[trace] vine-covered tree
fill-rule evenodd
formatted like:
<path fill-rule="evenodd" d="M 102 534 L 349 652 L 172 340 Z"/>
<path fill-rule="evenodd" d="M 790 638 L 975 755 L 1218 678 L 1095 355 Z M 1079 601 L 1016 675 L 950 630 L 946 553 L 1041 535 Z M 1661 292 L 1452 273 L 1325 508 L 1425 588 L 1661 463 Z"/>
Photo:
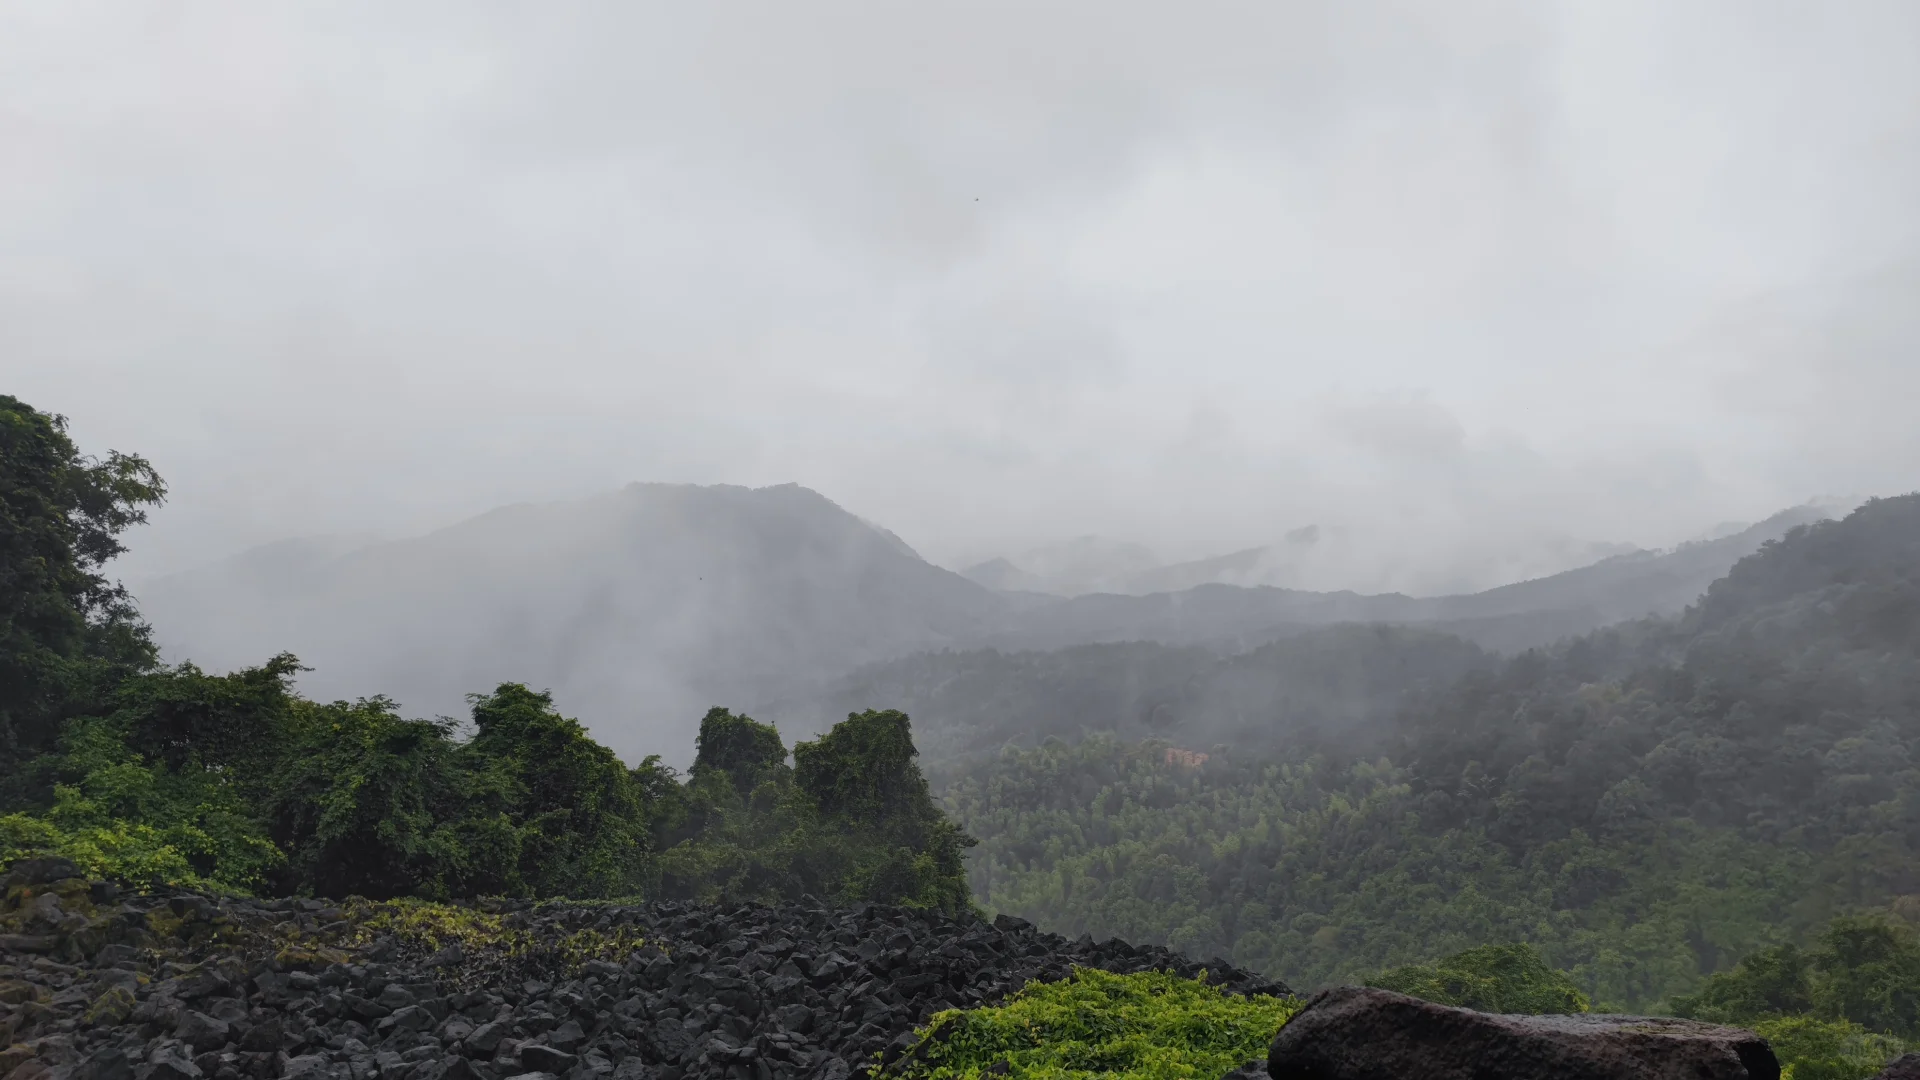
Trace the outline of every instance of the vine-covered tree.
<path fill-rule="evenodd" d="M 104 459 L 83 454 L 68 435 L 66 418 L 39 411 L 11 395 L 0 395 L 0 765 L 10 766 L 53 745 L 61 721 L 91 704 L 122 675 L 152 666 L 156 656 L 145 626 L 139 621 L 124 589 L 101 573 L 105 564 L 124 550 L 118 537 L 127 529 L 146 520 L 146 509 L 163 501 L 166 486 L 146 459 L 112 450 Z"/>

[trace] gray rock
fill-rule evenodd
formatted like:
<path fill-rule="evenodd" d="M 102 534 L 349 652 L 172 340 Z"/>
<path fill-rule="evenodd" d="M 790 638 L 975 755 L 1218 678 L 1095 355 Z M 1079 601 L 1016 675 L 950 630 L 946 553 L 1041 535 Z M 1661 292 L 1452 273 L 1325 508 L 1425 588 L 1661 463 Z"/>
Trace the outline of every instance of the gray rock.
<path fill-rule="evenodd" d="M 191 1046 L 196 1053 L 203 1053 L 224 1046 L 230 1040 L 230 1025 L 225 1021 L 198 1011 L 183 1009 L 174 1031 L 174 1037 Z"/>
<path fill-rule="evenodd" d="M 547 1035 L 546 1044 L 562 1051 L 570 1053 L 578 1049 L 586 1040 L 586 1036 L 578 1021 L 568 1020 Z"/>
<path fill-rule="evenodd" d="M 510 1030 L 509 1025 L 498 1022 L 489 1022 L 474 1029 L 463 1042 L 470 1054 L 491 1056 L 499 1046 Z"/>
<path fill-rule="evenodd" d="M 71 860 L 61 857 L 46 857 L 19 860 L 12 865 L 4 882 L 4 886 L 23 885 L 40 885 L 83 876 L 81 869 Z"/>
<path fill-rule="evenodd" d="M 283 1080 L 299 1080 L 304 1077 L 310 1080 L 315 1080 L 326 1073 L 330 1063 L 323 1054 L 307 1054 L 288 1058 L 282 1073 Z"/>
<path fill-rule="evenodd" d="M 1384 1076 L 1412 1080 L 1620 1080 L 1779 1080 L 1780 1065 L 1765 1041 L 1745 1030 L 1680 1019 L 1601 1015 L 1529 1016 L 1490 1014 L 1438 1005 L 1382 989 L 1343 987 L 1318 993 L 1276 1036 L 1267 1061 L 1272 1080 L 1375 1080 Z"/>
<path fill-rule="evenodd" d="M 132 1080 L 136 1064 L 123 1047 L 109 1046 L 92 1053 L 75 1071 L 75 1080 Z"/>
<path fill-rule="evenodd" d="M 202 1075 L 201 1071 L 186 1055 L 177 1043 L 164 1043 L 154 1048 L 147 1058 L 145 1065 L 135 1070 L 137 1080 L 198 1080 Z"/>
<path fill-rule="evenodd" d="M 1873 1080 L 1920 1080 L 1920 1052 L 1909 1052 L 1898 1057 L 1887 1064 Z"/>
<path fill-rule="evenodd" d="M 577 1056 L 550 1046 L 536 1043 L 521 1046 L 518 1054 L 522 1067 L 529 1070 L 563 1075 L 573 1068 L 579 1061 Z"/>

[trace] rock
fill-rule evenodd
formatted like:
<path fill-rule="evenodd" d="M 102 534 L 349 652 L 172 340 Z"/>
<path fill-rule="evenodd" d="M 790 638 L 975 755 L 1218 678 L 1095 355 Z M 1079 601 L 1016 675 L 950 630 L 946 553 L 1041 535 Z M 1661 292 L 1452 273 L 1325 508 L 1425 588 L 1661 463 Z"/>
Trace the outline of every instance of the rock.
<path fill-rule="evenodd" d="M 113 1026 L 125 1022 L 137 1003 L 133 991 L 125 985 L 110 985 L 92 1003 L 85 1014 L 84 1021 L 89 1026 Z"/>
<path fill-rule="evenodd" d="M 579 1048 L 586 1040 L 586 1035 L 577 1021 L 569 1020 L 548 1034 L 546 1044 L 564 1052 L 571 1053 Z"/>
<path fill-rule="evenodd" d="M 203 1075 L 200 1069 L 185 1055 L 177 1044 L 162 1044 L 148 1055 L 145 1065 L 135 1070 L 136 1080 L 198 1080 Z"/>
<path fill-rule="evenodd" d="M 580 1061 L 576 1055 L 543 1044 L 533 1043 L 522 1046 L 519 1051 L 519 1057 L 522 1067 L 529 1070 L 564 1075 Z"/>
<path fill-rule="evenodd" d="M 464 1042 L 470 1053 L 482 1056 L 491 1056 L 511 1029 L 507 1024 L 496 1022 L 489 1022 L 474 1029 Z"/>
<path fill-rule="evenodd" d="M 326 1074 L 330 1063 L 323 1054 L 308 1054 L 288 1058 L 281 1075 L 286 1080 L 299 1080 L 305 1076 L 309 1080 L 317 1080 Z"/>
<path fill-rule="evenodd" d="M 7 888 L 17 885 L 36 886 L 84 876 L 79 866 L 70 860 L 62 857 L 43 857 L 20 860 L 12 864 L 3 885 Z"/>
<path fill-rule="evenodd" d="M 407 1005 L 397 1010 L 389 1017 L 381 1021 L 379 1026 L 382 1030 L 415 1031 L 425 1030 L 434 1026 L 434 1020 L 431 1014 L 418 1005 Z"/>
<path fill-rule="evenodd" d="M 75 1071 L 75 1080 L 133 1080 L 135 1063 L 123 1048 L 116 1046 L 107 1046 L 91 1054 Z"/>
<path fill-rule="evenodd" d="M 283 1039 L 283 1030 L 281 1021 L 276 1018 L 265 1020 L 249 1029 L 239 1041 L 240 1051 L 247 1052 L 271 1053 L 279 1049 Z"/>
<path fill-rule="evenodd" d="M 191 1046 L 196 1053 L 204 1052 L 220 1047 L 230 1040 L 230 1027 L 226 1022 L 198 1011 L 184 1010 L 174 1032 L 174 1037 Z"/>
<path fill-rule="evenodd" d="M 1748 1031 L 1688 1020 L 1604 1015 L 1528 1016 L 1490 1014 L 1438 1005 L 1382 989 L 1343 987 L 1318 993 L 1275 1037 L 1267 1063 L 1272 1080 L 1373 1080 L 1383 1077 L 1429 1080 L 1690 1080 L 1779 1080 L 1780 1065 L 1764 1040 Z"/>
<path fill-rule="evenodd" d="M 1920 1080 L 1920 1052 L 1908 1052 L 1888 1063 L 1873 1080 Z"/>

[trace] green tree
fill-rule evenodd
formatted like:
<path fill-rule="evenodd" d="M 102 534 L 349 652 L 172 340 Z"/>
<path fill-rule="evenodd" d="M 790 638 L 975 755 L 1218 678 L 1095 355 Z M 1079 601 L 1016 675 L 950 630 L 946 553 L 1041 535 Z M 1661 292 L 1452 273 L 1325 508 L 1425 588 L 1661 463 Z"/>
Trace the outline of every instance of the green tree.
<path fill-rule="evenodd" d="M 517 834 L 504 817 L 474 814 L 470 771 L 463 768 L 449 722 L 400 718 L 390 700 L 376 698 L 322 705 L 302 702 L 295 712 L 288 752 L 276 771 L 274 790 L 267 803 L 275 839 L 288 856 L 278 891 L 328 896 L 362 895 L 378 899 L 411 894 L 438 898 L 467 893 L 470 881 L 509 877 L 518 855 Z"/>
<path fill-rule="evenodd" d="M 471 699 L 476 734 L 461 753 L 473 776 L 473 816 L 510 824 L 516 857 L 495 873 L 484 873 L 470 883 L 473 891 L 542 896 L 607 896 L 637 892 L 642 882 L 649 837 L 641 789 L 611 750 L 593 740 L 578 722 L 553 710 L 551 694 L 509 683 Z"/>
<path fill-rule="evenodd" d="M 165 485 L 147 460 L 112 450 L 104 460 L 82 454 L 67 434 L 65 418 L 41 412 L 12 396 L 0 395 L 0 764 L 13 765 L 29 755 L 52 748 L 61 720 L 85 710 L 97 694 L 124 674 L 150 667 L 156 657 L 146 627 L 138 620 L 125 589 L 100 573 L 104 564 L 124 551 L 118 537 L 164 499 Z"/>
<path fill-rule="evenodd" d="M 702 720 L 696 740 L 696 757 L 690 773 L 697 779 L 710 774 L 724 776 L 739 795 L 746 796 L 764 780 L 776 777 L 785 767 L 787 751 L 776 728 L 743 715 L 736 715 L 724 708 L 717 707 L 710 710 Z"/>
<path fill-rule="evenodd" d="M 846 864 L 835 868 L 842 896 L 856 900 L 882 900 L 957 911 L 972 905 L 965 874 L 964 851 L 976 842 L 949 819 L 933 801 L 926 779 L 917 764 L 909 717 L 899 710 L 867 711 L 851 715 L 817 740 L 794 745 L 794 782 L 819 813 L 816 827 L 824 837 L 848 842 L 816 845 L 816 860 L 843 854 Z"/>
<path fill-rule="evenodd" d="M 1428 965 L 1411 965 L 1385 971 L 1367 980 L 1366 985 L 1387 989 L 1442 1004 L 1498 1013 L 1561 1014 L 1588 1012 L 1589 1000 L 1566 974 L 1548 966 L 1531 944 L 1485 945 L 1458 953 Z"/>

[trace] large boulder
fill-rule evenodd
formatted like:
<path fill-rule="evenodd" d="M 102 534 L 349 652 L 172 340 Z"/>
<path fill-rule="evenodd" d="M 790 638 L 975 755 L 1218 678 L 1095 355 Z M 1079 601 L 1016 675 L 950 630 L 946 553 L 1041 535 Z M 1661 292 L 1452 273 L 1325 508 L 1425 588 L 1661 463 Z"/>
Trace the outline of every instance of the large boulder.
<path fill-rule="evenodd" d="M 1537 1016 L 1490 1014 L 1440 1005 L 1381 989 L 1346 987 L 1320 992 L 1279 1032 L 1271 1046 L 1268 1068 L 1273 1080 L 1601 1080 L 1779 1080 L 1780 1066 L 1767 1042 L 1749 1031 L 1681 1019 L 1603 1015 Z"/>
<path fill-rule="evenodd" d="M 1920 1080 L 1920 1052 L 1909 1052 L 1893 1060 L 1876 1076 L 1873 1080 Z"/>

